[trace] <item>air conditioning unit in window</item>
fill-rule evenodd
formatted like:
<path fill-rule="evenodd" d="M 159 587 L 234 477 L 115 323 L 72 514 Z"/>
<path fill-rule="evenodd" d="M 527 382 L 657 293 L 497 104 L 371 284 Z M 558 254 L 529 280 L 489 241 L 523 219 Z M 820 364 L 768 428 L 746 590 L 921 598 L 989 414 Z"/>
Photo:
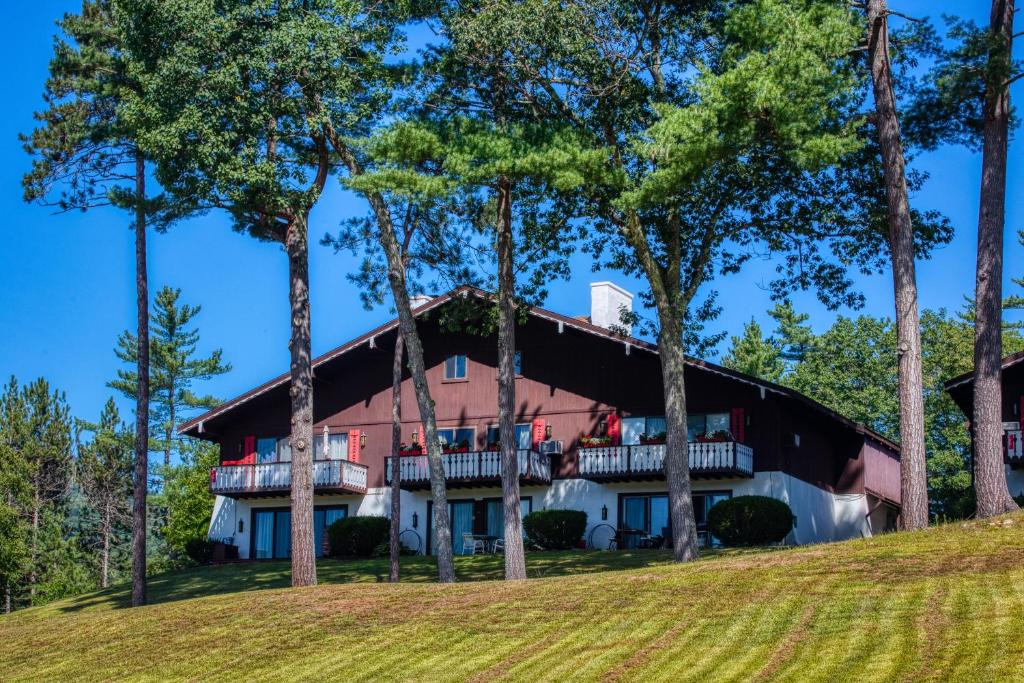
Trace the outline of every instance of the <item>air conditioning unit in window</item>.
<path fill-rule="evenodd" d="M 539 453 L 549 455 L 557 455 L 563 453 L 563 442 L 560 440 L 547 440 L 543 441 L 539 441 L 538 448 Z"/>

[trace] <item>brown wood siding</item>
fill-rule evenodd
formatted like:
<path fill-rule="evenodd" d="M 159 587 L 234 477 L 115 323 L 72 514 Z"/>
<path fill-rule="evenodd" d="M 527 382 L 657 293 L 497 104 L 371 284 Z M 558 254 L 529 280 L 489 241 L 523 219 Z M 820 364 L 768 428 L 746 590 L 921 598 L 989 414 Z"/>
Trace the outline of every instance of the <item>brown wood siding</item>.
<path fill-rule="evenodd" d="M 552 438 L 565 442 L 566 454 L 553 459 L 553 477 L 570 477 L 576 474 L 575 444 L 580 436 L 594 432 L 602 418 L 616 409 L 622 417 L 663 415 L 663 400 L 658 356 L 634 347 L 627 356 L 623 342 L 601 338 L 566 326 L 561 334 L 553 321 L 531 318 L 517 329 L 517 346 L 522 352 L 523 377 L 516 381 L 517 424 L 543 418 L 551 428 Z M 698 367 L 687 367 L 688 410 L 692 413 L 727 413 L 736 407 L 745 409 L 745 442 L 753 448 L 755 471 L 781 470 L 834 492 L 863 491 L 862 435 L 796 400 L 762 388 Z M 315 434 L 319 437 L 325 424 L 333 434 L 357 429 L 367 437 L 360 461 L 369 467 L 369 487 L 384 486 L 384 458 L 390 454 L 390 373 L 394 331 L 375 337 L 375 349 L 364 344 L 315 372 Z M 439 427 L 475 427 L 477 449 L 486 447 L 486 427 L 497 422 L 496 338 L 447 331 L 430 319 L 419 322 Z M 206 423 L 204 436 L 221 442 L 222 459 L 232 459 L 237 445 L 246 435 L 282 437 L 288 433 L 287 385 L 271 390 Z M 403 439 L 407 444 L 421 427 L 411 379 L 406 375 L 402 388 Z M 444 358 L 453 352 L 467 355 L 467 378 L 463 381 L 444 381 Z M 786 433 L 801 433 L 801 448 L 781 447 Z"/>

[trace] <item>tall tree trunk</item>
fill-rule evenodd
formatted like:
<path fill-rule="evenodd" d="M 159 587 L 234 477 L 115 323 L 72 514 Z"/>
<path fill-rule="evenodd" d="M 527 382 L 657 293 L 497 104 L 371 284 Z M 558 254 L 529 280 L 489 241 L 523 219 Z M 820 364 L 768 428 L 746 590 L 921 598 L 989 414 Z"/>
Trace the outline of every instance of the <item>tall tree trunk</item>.
<path fill-rule="evenodd" d="M 290 375 L 292 460 L 291 465 L 291 506 L 292 586 L 311 586 L 317 584 L 313 521 L 313 439 L 314 401 L 311 353 L 311 332 L 308 273 L 308 214 L 303 214 L 289 224 L 285 242 L 289 266 L 289 296 L 291 312 L 291 336 L 289 344 L 291 354 Z"/>
<path fill-rule="evenodd" d="M 38 576 L 37 570 L 38 564 L 38 543 L 41 501 L 40 488 L 41 484 L 38 473 L 34 479 L 34 496 L 32 514 L 31 530 L 30 553 L 29 582 L 29 607 L 33 606 Z"/>
<path fill-rule="evenodd" d="M 164 463 L 165 471 L 170 465 L 172 446 L 172 441 L 174 434 L 176 413 L 174 380 L 172 380 L 168 389 L 168 410 L 169 408 L 168 422 L 165 432 L 165 436 L 166 440 L 164 452 Z M 166 470 L 164 476 L 166 477 Z"/>
<path fill-rule="evenodd" d="M 685 388 L 685 355 L 682 344 L 682 328 L 673 315 L 660 315 L 660 328 L 658 338 L 659 355 L 662 369 L 666 424 L 666 451 L 664 465 L 668 488 L 674 559 L 678 562 L 688 562 L 698 559 L 698 543 L 689 470 L 686 393 Z"/>
<path fill-rule="evenodd" d="M 498 286 L 498 416 L 501 459 L 501 478 L 504 516 L 505 578 L 509 580 L 526 579 L 526 571 L 521 519 L 518 454 L 515 430 L 515 324 L 516 308 L 514 298 L 513 243 L 511 205 L 511 181 L 505 176 L 500 176 L 497 185 L 498 218 L 497 224 Z"/>
<path fill-rule="evenodd" d="M 102 526 L 101 570 L 101 588 L 107 588 L 109 585 L 109 566 L 110 544 L 111 527 L 110 514 L 110 504 L 108 500 L 104 504 L 104 516 Z"/>
<path fill-rule="evenodd" d="M 443 583 L 453 582 L 455 578 L 452 542 L 444 473 L 437 430 L 434 406 L 427 381 L 422 346 L 412 312 L 406 278 L 404 256 L 396 235 L 387 204 L 379 193 L 369 192 L 366 196 L 374 213 L 378 228 L 378 236 L 388 263 L 388 278 L 399 320 L 399 327 L 406 348 L 407 362 L 413 381 L 421 421 L 424 426 L 433 508 L 434 533 L 439 581 Z M 337 136 L 332 136 L 332 144 L 353 176 L 360 176 L 363 172 L 358 160 Z"/>
<path fill-rule="evenodd" d="M 399 541 L 401 517 L 400 512 L 401 497 L 399 455 L 401 444 L 401 388 L 404 348 L 403 337 L 400 331 L 396 334 L 393 358 L 392 377 L 392 431 L 391 450 L 392 460 L 390 542 L 390 568 L 389 581 L 398 583 L 400 576 L 400 545 Z"/>
<path fill-rule="evenodd" d="M 900 527 L 906 530 L 922 529 L 928 526 L 928 509 L 921 346 L 914 254 L 913 230 L 905 174 L 905 163 L 897 117 L 890 62 L 886 0 L 868 0 L 868 43 L 876 113 L 876 123 L 882 156 L 889 213 L 889 241 L 891 253 L 898 338 L 901 457 L 901 504 Z"/>
<path fill-rule="evenodd" d="M 978 517 L 986 517 L 1018 509 L 1007 488 L 1003 449 L 1001 366 L 1003 243 L 1009 119 L 1011 111 L 1009 89 L 1006 85 L 1011 57 L 1014 0 L 993 0 L 990 25 L 991 37 L 1000 43 L 989 52 L 989 71 L 984 107 L 984 128 L 976 277 L 975 362 L 973 421 L 975 436 L 975 487 Z M 993 61 L 999 65 L 992 69 Z"/>
<path fill-rule="evenodd" d="M 145 605 L 147 600 L 146 570 L 148 463 L 149 397 L 149 342 L 148 279 L 146 255 L 146 227 L 147 219 L 145 177 L 145 161 L 141 152 L 136 152 L 135 185 L 135 236 L 136 258 L 137 330 L 137 385 L 133 503 L 132 556 L 132 606 Z"/>
<path fill-rule="evenodd" d="M 666 423 L 666 448 L 664 467 L 668 488 L 668 498 L 674 560 L 678 562 L 688 562 L 698 559 L 699 551 L 690 480 L 685 376 L 685 357 L 682 316 L 692 296 L 692 290 L 685 300 L 681 289 L 681 250 L 678 231 L 669 246 L 669 266 L 665 271 L 660 267 L 652 252 L 641 223 L 635 213 L 630 213 L 621 227 L 625 239 L 631 246 L 648 282 L 658 315 L 659 324 L 658 345 L 662 376 Z"/>

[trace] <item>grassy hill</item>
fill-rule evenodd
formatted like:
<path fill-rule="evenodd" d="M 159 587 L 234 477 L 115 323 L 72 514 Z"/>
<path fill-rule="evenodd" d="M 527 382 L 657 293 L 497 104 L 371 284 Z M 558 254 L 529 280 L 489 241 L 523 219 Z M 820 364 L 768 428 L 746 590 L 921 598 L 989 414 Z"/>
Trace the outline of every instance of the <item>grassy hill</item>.
<path fill-rule="evenodd" d="M 484 580 L 500 574 L 500 558 L 463 558 L 458 568 L 462 582 L 449 587 L 429 583 L 430 559 L 410 557 L 406 573 L 416 581 L 395 585 L 373 583 L 383 575 L 383 562 L 321 564 L 322 585 L 309 589 L 271 588 L 287 583 L 287 568 L 280 563 L 210 568 L 165 575 L 152 581 L 156 604 L 136 610 L 123 609 L 123 589 L 82 597 L 0 617 L 0 679 L 39 679 L 366 680 L 789 680 L 793 681 L 1024 680 L 1024 514 L 989 522 L 951 525 L 913 534 L 899 534 L 839 544 L 753 553 L 720 553 L 687 566 L 673 566 L 662 552 L 534 554 L 530 559 L 531 575 L 543 577 L 517 583 Z"/>

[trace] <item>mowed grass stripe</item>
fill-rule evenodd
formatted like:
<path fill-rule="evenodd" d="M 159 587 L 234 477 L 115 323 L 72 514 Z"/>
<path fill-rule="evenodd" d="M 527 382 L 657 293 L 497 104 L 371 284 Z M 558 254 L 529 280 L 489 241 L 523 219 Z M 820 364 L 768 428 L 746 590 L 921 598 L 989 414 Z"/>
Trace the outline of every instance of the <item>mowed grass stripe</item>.
<path fill-rule="evenodd" d="M 404 568 L 412 583 L 375 585 L 382 561 L 324 564 L 320 579 L 352 582 L 305 589 L 263 589 L 287 584 L 287 564 L 273 563 L 210 568 L 154 578 L 154 594 L 160 605 L 124 610 L 124 587 L 0 617 L 0 678 L 7 680 L 233 680 L 406 680 L 427 681 L 498 680 L 858 680 L 1021 680 L 1024 672 L 1024 515 L 1015 515 L 994 523 L 981 522 L 832 545 L 751 553 L 722 552 L 689 566 L 672 565 L 666 553 L 542 553 L 529 556 L 533 573 L 548 577 L 521 582 L 465 581 L 450 587 L 432 584 L 429 558 L 413 558 Z M 500 576 L 500 558 L 464 558 L 457 567 L 461 579 Z"/>

